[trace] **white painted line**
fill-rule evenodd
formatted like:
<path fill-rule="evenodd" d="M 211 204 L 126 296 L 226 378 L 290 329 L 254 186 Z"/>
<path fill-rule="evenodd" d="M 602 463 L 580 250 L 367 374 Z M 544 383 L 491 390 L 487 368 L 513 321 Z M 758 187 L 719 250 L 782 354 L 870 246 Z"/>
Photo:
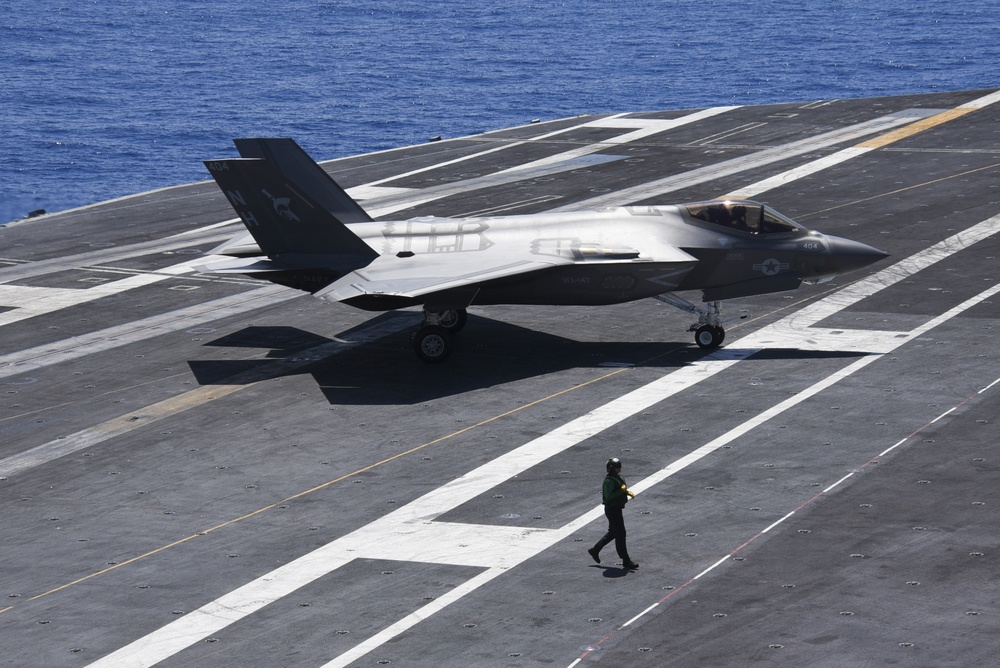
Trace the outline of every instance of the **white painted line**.
<path fill-rule="evenodd" d="M 767 125 L 767 122 L 751 122 L 710 135 L 690 142 L 687 146 L 706 146 L 739 134 Z"/>
<path fill-rule="evenodd" d="M 879 359 L 879 355 L 871 355 L 858 360 L 789 398 L 766 410 L 753 418 L 700 447 L 661 470 L 631 486 L 632 490 L 637 494 L 655 485 L 746 434 L 795 406 L 827 389 Z M 743 344 L 742 339 L 733 345 Z M 759 348 L 751 350 L 756 353 Z"/>
<path fill-rule="evenodd" d="M 995 103 L 1000 102 L 1000 90 L 994 92 L 964 104 L 958 106 L 959 109 L 980 109 Z"/>
<path fill-rule="evenodd" d="M 621 625 L 620 630 L 627 627 L 653 610 L 659 605 L 659 601 L 651 605 L 641 612 Z"/>
<path fill-rule="evenodd" d="M 86 288 L 71 289 L 10 285 L 0 284 L 0 307 L 6 307 L 13 310 L 0 313 L 0 326 L 11 324 L 22 320 L 86 303 L 136 288 L 148 286 L 171 277 L 165 274 L 139 274 L 118 280 L 99 284 Z"/>
<path fill-rule="evenodd" d="M 997 384 L 1000 383 L 1000 379 L 997 379 L 992 383 L 985 387 L 978 391 L 981 394 L 987 391 Z"/>
<path fill-rule="evenodd" d="M 694 577 L 679 588 L 670 588 L 674 591 L 659 600 L 656 604 L 663 603 L 698 580 L 702 576 L 718 567 L 728 559 L 734 556 L 771 529 L 793 516 L 798 511 L 812 504 L 828 492 L 824 492 L 816 495 L 801 505 L 795 510 L 789 512 L 782 518 L 772 524 L 732 551 L 728 555 Z M 611 634 L 602 639 L 597 643 L 584 648 L 584 654 L 571 663 L 570 667 L 577 665 L 595 651 L 607 640 L 611 638 L 616 634 Z M 857 472 L 862 472 L 871 464 L 879 462 L 877 457 L 867 463 L 861 468 L 856 470 L 827 489 L 832 489 Z M 890 450 L 906 442 L 926 427 L 926 426 L 894 445 Z M 969 397 L 960 403 L 959 406 L 966 405 L 973 397 Z M 626 624 L 630 623 L 642 616 L 645 612 L 635 617 Z M 989 385 L 1000 383 L 1000 378 Z M 625 624 L 617 630 L 625 629 Z"/>
<path fill-rule="evenodd" d="M 660 378 L 491 461 L 375 521 L 237 589 L 90 665 L 95 666 L 148 666 L 157 663 L 357 558 L 392 558 L 403 560 L 482 566 L 489 569 L 508 570 L 539 553 L 601 516 L 599 505 L 558 529 L 508 528 L 501 530 L 492 525 L 465 525 L 435 522 L 436 518 L 547 459 L 716 374 L 758 351 L 746 345 L 757 336 L 751 335 L 703 359 Z M 882 355 L 872 355 L 862 358 L 679 459 L 631 487 L 636 495 L 695 463 L 730 442 L 877 361 Z M 1000 290 L 1000 284 L 933 319 L 919 329 L 924 332 L 943 323 Z M 824 299 L 838 305 L 831 312 L 843 309 L 873 293 L 867 289 L 844 290 Z M 365 654 L 411 626 L 400 621 L 363 643 Z M 852 472 L 823 491 L 827 493 L 852 476 Z M 352 662 L 362 655 L 357 646 L 350 654 Z M 703 575 L 728 559 L 728 555 L 698 576 Z M 896 339 L 896 348 L 911 339 Z"/>
<path fill-rule="evenodd" d="M 759 167 L 792 157 L 816 151 L 841 143 L 855 140 L 907 124 L 930 115 L 933 111 L 915 109 L 903 111 L 767 149 L 686 172 L 659 179 L 630 188 L 623 189 L 554 209 L 552 211 L 574 211 L 626 204 L 645 200 Z"/>
<path fill-rule="evenodd" d="M 725 199 L 749 199 L 757 197 L 762 193 L 787 184 L 865 154 L 876 149 L 876 146 L 862 145 L 847 148 L 825 157 L 818 159 L 755 183 L 738 189 L 721 197 Z M 1000 101 L 1000 91 L 988 95 L 958 106 L 956 109 L 980 109 Z"/>
<path fill-rule="evenodd" d="M 842 478 L 826 488 L 823 491 L 824 494 L 828 493 L 834 489 L 842 483 L 854 475 L 853 471 Z"/>
<path fill-rule="evenodd" d="M 710 566 L 695 576 L 693 579 L 697 580 L 712 571 L 719 566 L 728 561 L 731 557 L 730 555 L 726 555 Z"/>
<path fill-rule="evenodd" d="M 902 445 L 908 441 L 910 437 L 902 439 L 896 443 L 879 454 L 878 457 L 879 458 L 883 457 L 895 449 Z"/>
<path fill-rule="evenodd" d="M 487 181 L 469 179 L 455 183 L 438 194 L 432 189 L 415 189 L 379 186 L 387 183 L 443 167 L 471 160 L 591 125 L 598 127 L 652 128 L 658 121 L 646 119 L 623 119 L 624 125 L 615 125 L 613 119 L 596 119 L 527 140 L 504 144 L 475 153 L 375 181 L 349 189 L 350 194 L 358 199 L 369 200 L 379 208 L 365 209 L 374 217 L 435 200 L 456 192 L 492 185 Z M 184 239 L 193 236 L 204 235 L 219 228 L 241 222 L 238 217 L 191 230 L 185 231 L 160 240 L 92 251 L 72 256 L 19 264 L 16 269 L 0 272 L 0 284 L 97 262 L 109 262 L 134 256 L 183 247 L 194 243 L 227 241 L 227 236 L 206 235 L 204 239 Z M 658 132 L 735 108 L 721 107 L 716 110 L 704 110 L 680 119 L 660 122 Z M 174 186 L 61 212 L 59 215 L 75 212 L 187 186 Z M 570 163 L 573 156 L 581 157 L 578 150 L 565 153 L 564 160 Z M 596 144 L 591 153 L 603 150 L 605 146 Z M 628 141 L 645 136 L 649 133 L 640 133 Z M 558 161 L 558 157 L 552 157 L 547 164 Z M 523 174 L 513 180 L 529 177 Z M 525 169 L 525 164 L 513 169 Z"/>
<path fill-rule="evenodd" d="M 540 141 L 584 127 L 599 127 L 629 129 L 635 130 L 597 143 L 586 145 L 484 176 L 466 179 L 452 183 L 417 190 L 397 196 L 391 196 L 374 200 L 366 209 L 371 217 L 380 217 L 455 194 L 586 167 L 620 159 L 624 156 L 600 155 L 600 152 L 646 138 L 650 136 L 721 114 L 739 107 L 730 106 L 706 109 L 673 119 L 651 119 L 620 117 L 602 118 L 552 132 L 530 140 L 508 144 L 470 156 L 368 184 L 367 186 L 379 185 L 426 170 L 471 159 L 478 156 L 507 149 L 534 141 Z"/>
<path fill-rule="evenodd" d="M 178 397 L 173 397 L 129 414 L 112 419 L 62 438 L 58 438 L 15 455 L 0 459 L 0 477 L 5 478 L 26 471 L 59 458 L 94 446 L 116 437 L 147 426 L 162 419 L 209 401 L 223 397 L 244 388 L 240 385 L 214 385 L 199 388 Z"/>
<path fill-rule="evenodd" d="M 73 359 L 97 353 L 234 315 L 284 302 L 299 294 L 281 286 L 268 286 L 263 288 L 226 297 L 74 337 L 24 350 L 0 355 L 0 379 L 25 373 Z"/>
<path fill-rule="evenodd" d="M 73 255 L 27 262 L 8 267 L 0 267 L 0 285 L 33 277 L 101 263 L 106 263 L 137 256 L 184 248 L 203 243 L 219 243 L 227 240 L 232 236 L 231 232 L 221 232 L 211 233 L 213 228 L 223 225 L 224 223 L 175 235 L 162 239 L 97 249 Z M 188 234 L 193 238 L 185 238 Z"/>
<path fill-rule="evenodd" d="M 948 410 L 931 421 L 931 424 L 933 424 L 944 418 L 951 413 L 955 411 L 958 407 L 953 407 Z"/>
<path fill-rule="evenodd" d="M 526 560 L 599 517 L 602 511 L 599 505 L 558 530 L 516 529 L 504 532 L 495 526 L 459 525 L 434 522 L 435 518 L 483 493 L 498 484 L 686 388 L 731 366 L 749 353 L 732 354 L 723 351 L 721 360 L 716 355 L 674 372 L 601 407 L 482 466 L 379 519 L 229 593 L 90 665 L 106 667 L 147 666 L 157 663 L 276 600 L 358 558 L 380 558 L 484 566 L 506 570 Z"/>
<path fill-rule="evenodd" d="M 193 265 L 200 264 L 205 261 L 200 257 L 146 273 L 132 274 L 122 279 L 97 284 L 87 288 L 54 288 L 5 284 L 0 281 L 0 307 L 6 307 L 12 310 L 0 313 L 0 327 L 30 318 L 91 302 L 130 290 L 151 285 L 161 281 L 194 272 Z M 4 360 L 17 353 L 9 353 L 0 357 L 0 367 L 4 366 Z M 53 266 L 52 269 L 65 270 L 67 266 Z M 146 319 L 132 324 L 139 325 L 150 320 Z M 61 343 L 55 343 L 45 347 L 59 347 Z M 77 342 L 81 337 L 76 337 L 72 341 Z M 247 297 L 253 300 L 251 292 Z M 120 327 L 131 328 L 129 324 Z"/>
<path fill-rule="evenodd" d="M 330 341 L 297 353 L 293 360 L 275 360 L 271 364 L 227 378 L 226 384 L 204 386 L 130 412 L 88 428 L 56 439 L 0 460 L 0 477 L 15 475 L 62 457 L 94 446 L 137 429 L 145 428 L 153 423 L 247 388 L 278 373 L 286 374 L 316 361 L 342 352 L 360 342 L 382 337 L 412 325 L 411 320 L 404 318 L 395 318 L 379 321 L 373 321 L 363 328 L 352 331 L 352 341 Z"/>
<path fill-rule="evenodd" d="M 593 146 L 586 147 L 522 165 L 492 174 L 420 189 L 407 194 L 382 198 L 365 207 L 369 215 L 374 218 L 388 216 L 399 211 L 424 204 L 457 194 L 463 194 L 474 190 L 488 188 L 551 175 L 578 169 L 590 168 L 599 165 L 624 159 L 625 156 L 600 154 L 596 152 L 600 146 L 591 151 L 587 150 Z"/>
<path fill-rule="evenodd" d="M 611 144 L 624 144 L 646 138 L 646 137 L 709 118 L 740 108 L 739 106 L 722 106 L 702 110 L 673 119 L 657 119 L 626 117 L 619 116 L 595 120 L 584 125 L 584 127 L 617 128 L 635 128 L 634 132 L 626 134 L 600 142 L 597 146 L 600 151 L 602 145 Z"/>
<path fill-rule="evenodd" d="M 768 532 L 772 529 L 784 522 L 795 514 L 795 511 L 790 511 L 790 512 L 761 531 L 762 534 Z"/>
<path fill-rule="evenodd" d="M 462 584 L 420 609 L 400 620 L 331 661 L 323 665 L 322 668 L 343 668 L 394 638 L 427 618 L 482 586 L 504 573 L 505 569 L 495 568 L 485 571 Z"/>
<path fill-rule="evenodd" d="M 447 161 L 435 163 L 429 166 L 394 175 L 358 186 L 357 190 L 364 194 L 365 189 L 375 189 L 383 184 L 409 177 L 448 166 L 465 162 L 525 144 L 529 140 L 507 143 L 488 149 Z M 389 190 L 399 191 L 391 194 L 397 195 L 411 189 L 388 187 L 379 192 L 374 190 L 374 199 L 385 196 Z M 353 193 L 356 189 L 352 188 L 348 191 Z"/>
<path fill-rule="evenodd" d="M 164 238 L 167 240 L 181 238 L 191 235 L 195 235 L 231 225 L 239 224 L 243 230 L 246 227 L 242 227 L 242 220 L 237 217 L 202 227 L 178 233 L 174 235 Z"/>
<path fill-rule="evenodd" d="M 931 425 L 935 424 L 960 408 L 966 404 L 968 400 L 946 410 L 917 431 L 896 443 L 879 454 L 877 458 L 880 458 L 907 442 L 918 433 Z M 1000 293 L 1000 285 L 996 289 L 989 291 L 971 299 L 966 301 L 962 306 L 967 306 L 961 310 L 963 311 L 978 303 L 987 296 L 991 296 Z M 980 394 L 1000 383 L 1000 379 L 997 379 L 984 388 L 975 393 Z"/>
<path fill-rule="evenodd" d="M 813 161 L 744 187 L 722 196 L 721 199 L 753 199 L 762 193 L 787 184 L 875 150 L 874 148 L 850 147 Z"/>
<path fill-rule="evenodd" d="M 1000 214 L 966 229 L 841 290 L 827 298 L 805 307 L 785 318 L 751 335 L 747 343 L 764 348 L 780 348 L 791 346 L 804 350 L 829 350 L 885 353 L 937 326 L 941 318 L 954 317 L 947 313 L 931 319 L 921 327 L 908 332 L 865 330 L 857 331 L 816 327 L 817 323 L 862 300 L 894 285 L 976 243 L 1000 233 Z M 974 299 L 976 304 L 991 294 L 989 290 Z M 955 308 L 964 310 L 975 304 L 966 303 Z"/>

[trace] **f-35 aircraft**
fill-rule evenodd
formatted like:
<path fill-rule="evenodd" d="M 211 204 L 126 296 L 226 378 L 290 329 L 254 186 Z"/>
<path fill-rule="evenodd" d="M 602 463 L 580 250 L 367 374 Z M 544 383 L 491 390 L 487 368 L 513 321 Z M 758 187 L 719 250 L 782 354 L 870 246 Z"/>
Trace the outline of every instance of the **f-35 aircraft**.
<path fill-rule="evenodd" d="M 722 300 L 796 289 L 803 283 L 819 283 L 887 257 L 886 253 L 864 244 L 811 231 L 767 206 L 754 201 L 712 201 L 666 206 L 632 206 L 584 212 L 463 218 L 420 217 L 398 221 L 375 221 L 291 139 L 254 138 L 234 140 L 241 157 L 204 162 L 253 238 L 241 234 L 211 252 L 230 257 L 197 268 L 204 273 L 242 274 L 312 293 L 320 298 L 378 312 L 422 304 L 425 318 L 412 337 L 415 353 L 426 362 L 442 362 L 452 353 L 454 336 L 465 325 L 468 306 L 503 304 L 566 305 L 605 305 L 653 297 L 698 316 L 690 328 L 699 347 L 710 350 L 721 345 L 726 336 L 718 302 Z M 700 289 L 704 304 L 699 306 L 674 293 Z"/>

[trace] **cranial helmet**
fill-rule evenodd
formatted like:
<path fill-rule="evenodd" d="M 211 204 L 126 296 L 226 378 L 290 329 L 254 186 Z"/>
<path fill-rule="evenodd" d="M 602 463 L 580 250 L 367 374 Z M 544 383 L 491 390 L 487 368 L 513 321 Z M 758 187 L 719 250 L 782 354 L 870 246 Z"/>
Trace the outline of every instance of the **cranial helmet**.
<path fill-rule="evenodd" d="M 613 469 L 620 470 L 622 466 L 621 461 L 616 457 L 612 457 L 607 461 L 606 468 L 609 473 Z"/>

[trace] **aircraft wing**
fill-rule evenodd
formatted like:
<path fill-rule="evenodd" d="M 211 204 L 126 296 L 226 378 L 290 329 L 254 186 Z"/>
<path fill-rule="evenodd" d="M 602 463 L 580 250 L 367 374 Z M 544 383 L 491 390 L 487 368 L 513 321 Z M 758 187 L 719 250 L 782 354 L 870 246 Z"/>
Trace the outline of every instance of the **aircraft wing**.
<path fill-rule="evenodd" d="M 317 292 L 315 296 L 330 301 L 342 301 L 366 295 L 418 298 L 429 294 L 477 284 L 496 279 L 526 274 L 560 265 L 574 264 L 574 260 L 568 257 L 525 255 L 520 257 L 503 254 L 493 258 L 492 262 L 483 257 L 484 253 L 426 253 L 408 256 L 382 255 L 363 268 L 353 271 Z"/>
<path fill-rule="evenodd" d="M 476 286 L 489 281 L 539 272 L 564 265 L 656 263 L 661 265 L 674 263 L 690 267 L 697 259 L 675 247 L 660 247 L 654 258 L 639 258 L 639 251 L 628 249 L 613 249 L 597 248 L 578 257 L 553 254 L 495 252 L 452 252 L 388 255 L 381 255 L 365 267 L 352 271 L 314 294 L 328 301 L 344 301 L 363 296 L 379 296 L 415 299 L 434 293 Z"/>

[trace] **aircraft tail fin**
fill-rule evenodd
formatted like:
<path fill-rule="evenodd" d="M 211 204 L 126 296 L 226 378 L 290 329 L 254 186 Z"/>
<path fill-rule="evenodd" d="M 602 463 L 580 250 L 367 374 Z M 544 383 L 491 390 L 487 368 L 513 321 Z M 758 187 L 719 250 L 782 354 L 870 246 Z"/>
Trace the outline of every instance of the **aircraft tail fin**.
<path fill-rule="evenodd" d="M 244 138 L 233 140 L 241 156 L 245 158 L 255 158 L 268 160 L 283 174 L 298 186 L 301 190 L 343 223 L 347 224 L 365 222 L 372 222 L 372 218 L 291 138 Z"/>
<path fill-rule="evenodd" d="M 291 140 L 240 140 L 237 145 L 253 157 L 205 161 L 205 165 L 263 252 L 273 258 L 280 255 L 317 256 L 339 255 L 354 258 L 352 264 L 363 266 L 379 255 L 346 226 L 345 222 L 371 221 L 370 217 L 314 162 Z"/>

